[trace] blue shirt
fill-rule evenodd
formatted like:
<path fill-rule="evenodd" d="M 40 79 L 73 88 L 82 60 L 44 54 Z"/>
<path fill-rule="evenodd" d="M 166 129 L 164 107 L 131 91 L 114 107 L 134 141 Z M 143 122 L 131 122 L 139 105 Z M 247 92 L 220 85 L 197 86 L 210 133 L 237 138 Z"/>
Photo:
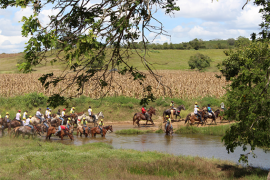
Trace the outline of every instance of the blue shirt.
<path fill-rule="evenodd" d="M 211 109 L 211 107 L 207 107 L 208 112 L 209 112 L 213 111 Z"/>

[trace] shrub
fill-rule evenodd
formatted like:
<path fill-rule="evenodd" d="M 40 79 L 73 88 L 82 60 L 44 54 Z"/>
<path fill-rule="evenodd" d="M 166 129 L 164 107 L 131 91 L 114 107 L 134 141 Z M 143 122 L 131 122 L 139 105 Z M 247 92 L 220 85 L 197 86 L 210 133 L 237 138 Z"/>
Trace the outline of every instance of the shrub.
<path fill-rule="evenodd" d="M 198 53 L 195 55 L 190 57 L 190 61 L 189 59 L 188 63 L 191 69 L 195 69 L 196 68 L 201 71 L 202 70 L 208 67 L 210 67 L 210 62 L 212 62 L 212 60 L 206 55 L 200 54 L 202 53 Z"/>

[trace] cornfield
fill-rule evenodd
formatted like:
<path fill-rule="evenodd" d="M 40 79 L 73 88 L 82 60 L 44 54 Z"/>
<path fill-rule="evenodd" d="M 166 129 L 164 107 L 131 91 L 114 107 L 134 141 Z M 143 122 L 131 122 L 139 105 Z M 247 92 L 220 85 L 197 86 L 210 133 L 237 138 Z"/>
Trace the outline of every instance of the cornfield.
<path fill-rule="evenodd" d="M 145 85 L 151 85 L 153 88 L 152 93 L 153 91 L 154 96 L 159 97 L 168 96 L 178 98 L 192 98 L 209 96 L 213 96 L 220 97 L 224 95 L 226 91 L 222 88 L 229 83 L 223 78 L 219 79 L 215 77 L 216 73 L 208 72 L 203 73 L 186 71 L 176 71 L 162 70 L 157 72 L 160 77 L 160 82 L 158 82 L 152 77 L 149 75 L 145 81 Z M 42 75 L 40 74 L 0 74 L 0 93 L 2 97 L 9 97 L 21 95 L 28 93 L 35 92 L 42 93 L 49 96 L 60 92 L 65 82 L 61 82 L 55 87 L 50 87 L 46 90 L 37 79 Z M 123 76 L 116 73 L 114 76 L 115 81 L 113 83 L 111 88 L 107 87 L 102 89 L 99 87 L 95 87 L 89 82 L 84 89 L 83 95 L 93 98 L 99 98 L 101 94 L 107 92 L 106 96 L 124 96 L 140 98 L 144 95 L 143 89 L 138 82 L 134 81 L 128 76 Z M 77 87 L 74 86 L 67 89 L 62 95 L 66 96 L 70 96 L 76 94 Z M 169 92 L 167 87 L 166 89 L 166 94 L 164 94 L 164 89 L 162 85 L 163 84 L 171 89 L 171 95 Z"/>

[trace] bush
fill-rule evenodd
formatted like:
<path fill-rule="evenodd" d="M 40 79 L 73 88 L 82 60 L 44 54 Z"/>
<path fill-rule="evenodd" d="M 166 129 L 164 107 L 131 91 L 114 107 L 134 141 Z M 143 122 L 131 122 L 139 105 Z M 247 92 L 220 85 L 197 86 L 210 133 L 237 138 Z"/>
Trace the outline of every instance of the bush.
<path fill-rule="evenodd" d="M 206 55 L 200 54 L 202 53 L 198 53 L 195 55 L 190 57 L 190 61 L 189 59 L 188 63 L 191 69 L 195 69 L 196 68 L 201 71 L 202 70 L 208 67 L 210 67 L 210 62 L 212 62 L 212 60 Z"/>

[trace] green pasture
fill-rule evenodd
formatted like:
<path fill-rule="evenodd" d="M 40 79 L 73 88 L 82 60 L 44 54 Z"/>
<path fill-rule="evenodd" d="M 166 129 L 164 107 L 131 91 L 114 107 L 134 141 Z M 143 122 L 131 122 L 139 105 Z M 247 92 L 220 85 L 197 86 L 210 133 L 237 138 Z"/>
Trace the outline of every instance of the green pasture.
<path fill-rule="evenodd" d="M 161 179 L 163 180 L 170 179 L 248 179 L 253 180 L 266 179 L 268 171 L 252 168 L 244 168 L 227 161 L 223 161 L 218 159 L 209 159 L 197 157 L 185 156 L 177 156 L 155 152 L 142 152 L 134 150 L 114 149 L 110 145 L 102 143 L 94 143 L 86 144 L 81 146 L 65 145 L 61 143 L 44 141 L 39 139 L 28 139 L 4 137 L 0 139 L 0 154 L 1 158 L 0 165 L 0 180 L 13 179 L 94 179 L 148 179 L 152 180 Z"/>
<path fill-rule="evenodd" d="M 155 70 L 189 70 L 188 62 L 189 58 L 197 53 L 201 53 L 210 57 L 213 61 L 210 66 L 206 71 L 213 72 L 217 72 L 218 70 L 216 67 L 217 64 L 226 58 L 225 54 L 223 53 L 224 49 L 202 49 L 196 50 L 190 49 L 192 50 L 149 50 L 146 55 L 146 58 Z M 10 73 L 8 74 L 16 73 L 20 73 L 17 69 L 16 64 L 23 61 L 23 52 L 17 55 L 19 56 L 7 57 L 1 57 L 0 60 L 1 65 L 0 69 L 0 73 Z M 46 73 L 64 69 L 65 66 L 63 62 L 57 62 L 52 65 L 48 62 L 37 66 L 34 70 L 38 73 Z M 138 68 L 140 70 L 146 70 L 140 58 L 137 53 L 142 56 L 144 55 L 144 51 L 138 50 L 132 50 L 131 52 L 130 59 L 127 60 L 128 63 L 133 66 Z M 55 55 L 51 55 L 48 51 L 48 61 L 49 61 L 55 58 Z M 65 55 L 62 52 L 60 55 L 61 56 Z M 110 52 L 110 50 L 107 51 Z"/>

